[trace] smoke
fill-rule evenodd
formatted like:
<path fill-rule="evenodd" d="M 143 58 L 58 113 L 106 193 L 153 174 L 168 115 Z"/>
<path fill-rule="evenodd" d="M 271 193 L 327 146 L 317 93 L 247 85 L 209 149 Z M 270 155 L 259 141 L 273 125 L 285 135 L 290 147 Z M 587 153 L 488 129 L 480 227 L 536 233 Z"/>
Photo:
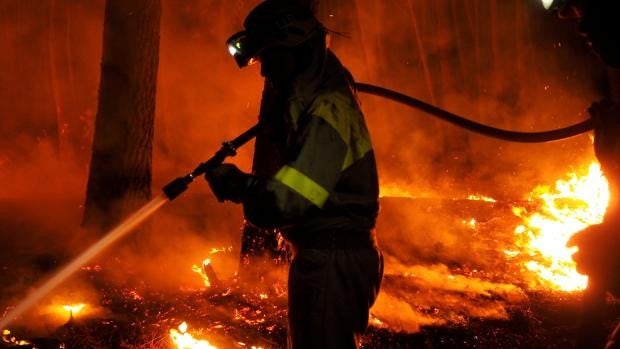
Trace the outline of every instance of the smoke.
<path fill-rule="evenodd" d="M 447 324 L 466 324 L 469 318 L 498 319 L 509 319 L 508 308 L 521 303 L 527 298 L 521 289 L 511 284 L 487 281 L 472 275 L 454 275 L 447 266 L 441 264 L 423 265 L 403 265 L 396 259 L 388 255 L 385 259 L 386 265 L 386 277 L 382 291 L 372 309 L 373 316 L 379 320 L 382 326 L 388 326 L 396 331 L 418 332 L 421 326 L 437 326 Z"/>
<path fill-rule="evenodd" d="M 337 26 L 343 17 L 354 16 L 349 21 L 358 24 L 342 29 L 332 29 L 351 32 L 351 41 L 336 36 L 332 43 L 337 52 L 343 47 L 345 61 L 359 80 L 375 82 L 416 96 L 474 120 L 504 128 L 527 131 L 551 129 L 581 121 L 585 109 L 598 94 L 594 87 L 603 70 L 570 27 L 540 10 L 535 2 L 487 2 L 465 3 L 442 1 L 428 3 L 410 1 L 383 3 L 350 1 L 356 11 L 334 11 L 333 26 Z M 566 163 L 572 163 L 576 157 L 591 156 L 587 136 L 547 145 L 512 144 L 473 134 L 404 107 L 361 96 L 377 152 L 383 182 L 408 183 L 416 187 L 421 183 L 436 193 L 478 191 L 494 196 L 517 197 L 551 176 L 566 172 Z"/>
<path fill-rule="evenodd" d="M 348 34 L 350 38 L 332 33 L 331 47 L 359 81 L 374 83 L 410 94 L 472 119 L 508 129 L 545 130 L 575 123 L 586 117 L 584 110 L 598 96 L 602 70 L 570 26 L 543 12 L 535 1 L 372 1 L 320 1 L 320 17 L 331 30 Z M 0 3 L 0 52 L 0 65 L 6 68 L 0 76 L 0 123 L 4 136 L 0 141 L 0 237 L 3 265 L 23 264 L 32 269 L 14 287 L 28 287 L 41 274 L 74 255 L 94 238 L 79 228 L 86 180 L 99 77 L 104 2 L 22 0 Z M 230 139 L 255 123 L 263 84 L 256 66 L 239 71 L 223 44 L 229 35 L 241 29 L 243 17 L 259 0 L 176 1 L 164 0 L 153 163 L 155 190 L 212 155 L 223 140 Z M 472 134 L 410 109 L 368 96 L 360 96 L 376 151 L 382 185 L 397 185 L 420 197 L 443 199 L 463 198 L 473 193 L 509 200 L 520 199 L 539 183 L 551 183 L 569 169 L 593 158 L 588 136 L 542 145 L 513 144 Z M 157 288 L 198 287 L 201 281 L 191 270 L 191 265 L 202 262 L 212 248 L 232 247 L 232 251 L 214 256 L 214 269 L 225 278 L 236 271 L 242 215 L 238 206 L 217 204 L 202 180 L 197 180 L 188 193 L 171 203 L 147 224 L 150 228 L 119 244 L 108 257 L 134 267 L 128 275 L 123 268 L 111 268 L 114 279 L 140 278 Z M 485 251 L 485 241 L 460 240 L 467 228 L 445 216 L 455 212 L 438 209 L 431 215 L 420 216 L 421 208 L 394 207 L 384 201 L 379 229 L 381 242 L 402 265 L 463 263 L 496 268 L 491 254 L 481 258 L 468 251 Z M 247 145 L 233 161 L 249 171 L 252 145 Z M 25 251 L 15 259 L 14 250 Z M 426 232 L 412 238 L 411 232 Z M 494 222 L 487 212 L 487 222 Z"/>

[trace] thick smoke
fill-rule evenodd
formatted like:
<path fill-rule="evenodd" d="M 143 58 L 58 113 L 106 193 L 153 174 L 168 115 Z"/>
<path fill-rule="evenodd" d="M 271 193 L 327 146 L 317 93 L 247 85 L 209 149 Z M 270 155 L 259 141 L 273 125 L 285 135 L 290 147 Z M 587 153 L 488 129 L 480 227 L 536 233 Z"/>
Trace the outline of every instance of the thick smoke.
<path fill-rule="evenodd" d="M 536 1 L 404 1 L 322 0 L 319 9 L 321 19 L 332 30 L 331 47 L 358 80 L 394 88 L 473 119 L 503 128 L 529 131 L 550 129 L 582 121 L 587 106 L 598 97 L 602 71 L 571 26 L 542 11 Z M 4 136 L 0 141 L 0 238 L 3 264 L 17 263 L 31 267 L 27 278 L 17 281 L 15 288 L 31 286 L 36 277 L 74 255 L 93 239 L 79 227 L 88 166 L 99 77 L 104 1 L 54 1 L 22 0 L 1 2 L 0 8 L 0 65 L 0 125 Z M 230 139 L 256 122 L 262 82 L 256 66 L 239 71 L 223 44 L 229 35 L 241 29 L 243 17 L 258 1 L 224 0 L 164 0 L 155 133 L 154 190 L 211 156 L 223 140 Z M 360 96 L 376 151 L 382 184 L 402 187 L 415 196 L 440 199 L 463 198 L 475 193 L 508 200 L 520 199 L 538 184 L 552 182 L 573 166 L 579 166 L 593 157 L 588 135 L 549 144 L 524 145 L 508 143 L 469 133 L 416 111 L 374 97 Z M 198 179 L 188 194 L 171 203 L 150 222 L 150 230 L 119 244 L 109 256 L 134 265 L 133 277 L 140 275 L 151 284 L 171 288 L 201 283 L 191 271 L 191 264 L 200 263 L 213 247 L 233 247 L 232 252 L 214 256 L 214 269 L 224 277 L 232 276 L 236 268 L 242 215 L 238 206 L 217 204 L 204 183 Z M 397 258 L 404 265 L 422 261 L 437 244 L 449 247 L 430 255 L 453 262 L 471 262 L 470 250 L 480 247 L 475 241 L 464 245 L 445 225 L 434 225 L 423 239 L 402 231 L 430 225 L 413 212 L 402 212 L 393 205 L 384 205 L 384 217 L 408 217 L 398 235 L 388 229 L 379 232 L 387 248 L 392 240 L 404 246 Z M 246 146 L 234 160 L 243 170 L 250 170 L 251 146 Z M 408 260 L 410 250 L 423 251 L 420 258 Z M 122 279 L 122 271 L 112 273 Z M 448 213 L 437 211 L 438 218 Z M 10 295 L 19 298 L 17 290 Z"/>

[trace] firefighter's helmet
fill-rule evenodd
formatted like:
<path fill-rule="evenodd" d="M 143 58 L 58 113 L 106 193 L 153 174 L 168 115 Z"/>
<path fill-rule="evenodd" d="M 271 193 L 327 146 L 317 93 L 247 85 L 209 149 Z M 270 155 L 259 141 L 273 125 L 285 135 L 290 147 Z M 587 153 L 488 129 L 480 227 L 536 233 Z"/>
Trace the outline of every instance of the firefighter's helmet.
<path fill-rule="evenodd" d="M 318 35 L 325 35 L 326 31 L 323 26 L 316 18 L 310 9 L 289 0 L 266 0 L 253 9 L 244 20 L 244 30 L 234 34 L 228 39 L 227 44 L 230 53 L 241 68 L 256 62 L 263 50 L 273 46 L 295 47 Z"/>

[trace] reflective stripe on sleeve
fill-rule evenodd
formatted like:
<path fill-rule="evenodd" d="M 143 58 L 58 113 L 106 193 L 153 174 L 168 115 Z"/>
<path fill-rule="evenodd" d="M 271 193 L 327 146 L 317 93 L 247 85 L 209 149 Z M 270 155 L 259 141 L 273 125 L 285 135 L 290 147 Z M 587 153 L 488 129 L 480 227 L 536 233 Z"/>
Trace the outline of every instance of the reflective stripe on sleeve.
<path fill-rule="evenodd" d="M 320 208 L 324 205 L 330 193 L 310 178 L 305 175 L 294 168 L 289 166 L 283 166 L 276 174 L 274 178 L 282 183 Z"/>

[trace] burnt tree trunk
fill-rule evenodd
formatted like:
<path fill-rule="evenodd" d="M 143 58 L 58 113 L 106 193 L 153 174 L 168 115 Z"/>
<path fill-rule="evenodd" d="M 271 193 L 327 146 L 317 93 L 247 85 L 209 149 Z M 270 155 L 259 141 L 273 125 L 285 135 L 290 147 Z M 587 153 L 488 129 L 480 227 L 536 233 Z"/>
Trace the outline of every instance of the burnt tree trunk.
<path fill-rule="evenodd" d="M 86 195 L 83 225 L 87 228 L 102 230 L 109 229 L 131 211 L 151 198 L 151 182 L 152 144 L 153 136 L 161 9 L 161 0 L 107 0 L 105 11 L 103 45 L 98 108 L 95 123 L 93 147 Z"/>

